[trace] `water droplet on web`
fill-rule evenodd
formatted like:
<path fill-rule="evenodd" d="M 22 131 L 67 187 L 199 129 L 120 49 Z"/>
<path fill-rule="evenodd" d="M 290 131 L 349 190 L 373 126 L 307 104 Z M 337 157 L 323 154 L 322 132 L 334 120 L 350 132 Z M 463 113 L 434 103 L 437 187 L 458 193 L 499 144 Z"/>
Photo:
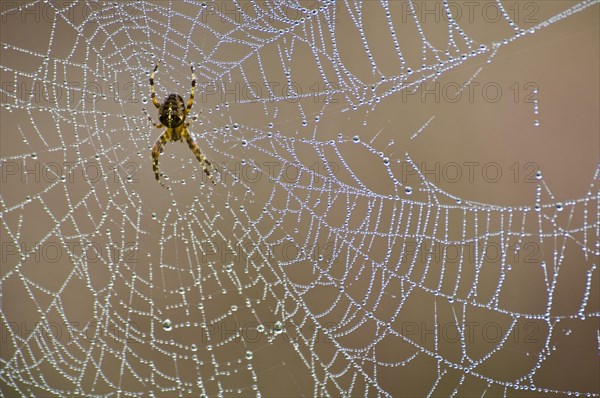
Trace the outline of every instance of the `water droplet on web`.
<path fill-rule="evenodd" d="M 247 351 L 246 354 L 246 359 L 248 359 L 249 360 L 253 358 L 253 354 L 252 351 Z"/>
<path fill-rule="evenodd" d="M 559 204 L 556 204 L 556 210 L 560 212 L 563 210 L 563 205 L 561 203 L 557 203 Z"/>
<path fill-rule="evenodd" d="M 274 328 L 273 330 L 275 335 L 281 334 L 283 330 L 283 326 L 281 322 L 279 321 L 277 321 L 274 326 Z"/>
<path fill-rule="evenodd" d="M 164 320 L 162 325 L 164 330 L 167 331 L 171 331 L 172 329 L 172 321 L 171 323 L 170 319 L 165 319 L 167 320 Z"/>
<path fill-rule="evenodd" d="M 190 349 L 192 352 L 196 352 L 197 351 L 197 347 L 196 344 L 192 344 L 190 347 Z"/>
<path fill-rule="evenodd" d="M 257 326 L 257 331 L 261 333 L 264 332 L 264 326 L 261 324 Z"/>
<path fill-rule="evenodd" d="M 408 186 L 406 187 L 405 188 L 405 192 L 407 195 L 411 195 L 413 191 L 412 187 Z"/>
<path fill-rule="evenodd" d="M 543 179 L 542 178 L 542 173 L 541 171 L 537 171 L 535 175 L 535 178 L 539 180 Z"/>
<path fill-rule="evenodd" d="M 533 124 L 534 124 L 535 127 L 538 127 L 540 124 L 539 120 L 534 120 Z"/>
<path fill-rule="evenodd" d="M 360 142 L 360 137 L 357 135 L 356 134 L 353 138 L 353 142 L 356 143 Z"/>
<path fill-rule="evenodd" d="M 383 161 L 384 165 L 389 165 L 390 161 L 389 162 L 389 158 L 385 157 L 384 156 Z"/>

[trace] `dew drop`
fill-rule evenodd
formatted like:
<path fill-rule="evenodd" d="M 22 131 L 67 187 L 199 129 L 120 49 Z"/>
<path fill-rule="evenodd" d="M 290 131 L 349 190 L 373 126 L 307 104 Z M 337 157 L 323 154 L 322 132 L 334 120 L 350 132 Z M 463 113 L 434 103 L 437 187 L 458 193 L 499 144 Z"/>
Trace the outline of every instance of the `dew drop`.
<path fill-rule="evenodd" d="M 172 329 L 172 321 L 171 323 L 170 319 L 166 319 L 165 321 L 164 319 L 162 326 L 163 324 L 163 329 L 166 331 L 171 331 Z"/>
<path fill-rule="evenodd" d="M 283 326 L 281 322 L 279 321 L 277 321 L 274 326 L 274 334 L 277 335 L 283 332 Z"/>

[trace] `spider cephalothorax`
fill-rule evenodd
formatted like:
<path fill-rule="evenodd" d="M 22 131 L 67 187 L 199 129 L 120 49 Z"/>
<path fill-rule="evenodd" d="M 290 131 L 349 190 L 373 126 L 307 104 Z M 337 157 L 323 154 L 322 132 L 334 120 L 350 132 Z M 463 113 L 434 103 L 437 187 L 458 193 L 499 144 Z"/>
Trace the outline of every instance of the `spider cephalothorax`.
<path fill-rule="evenodd" d="M 153 103 L 158 110 L 160 123 L 154 123 L 150 117 L 149 118 L 155 127 L 160 128 L 167 127 L 166 131 L 161 135 L 155 143 L 152 150 L 153 166 L 156 180 L 160 182 L 160 176 L 158 168 L 158 157 L 162 152 L 165 143 L 178 141 L 184 139 L 200 163 L 205 173 L 211 182 L 215 183 L 208 168 L 215 169 L 212 165 L 201 152 L 198 146 L 191 137 L 187 129 L 190 123 L 185 121 L 191 109 L 194 99 L 196 81 L 193 66 L 191 67 L 192 73 L 192 77 L 190 97 L 186 107 L 182 97 L 177 94 L 169 94 L 161 105 L 156 98 L 154 82 L 154 76 L 160 64 L 156 64 L 154 69 L 150 76 L 151 94 L 151 98 Z M 160 183 L 166 188 L 169 188 Z"/>

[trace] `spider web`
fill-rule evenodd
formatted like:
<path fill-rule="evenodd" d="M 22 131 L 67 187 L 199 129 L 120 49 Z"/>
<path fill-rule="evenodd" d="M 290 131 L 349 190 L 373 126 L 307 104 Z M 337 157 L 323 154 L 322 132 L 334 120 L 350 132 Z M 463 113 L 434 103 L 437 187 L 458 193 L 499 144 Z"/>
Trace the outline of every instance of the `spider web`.
<path fill-rule="evenodd" d="M 598 284 L 598 170 L 569 170 L 587 180 L 585 190 L 560 200 L 540 169 L 526 167 L 531 183 L 516 194 L 503 188 L 489 195 L 438 180 L 418 145 L 440 157 L 451 135 L 447 110 L 435 101 L 424 101 L 419 90 L 451 78 L 460 82 L 457 93 L 466 92 L 499 61 L 503 53 L 525 41 L 529 49 L 559 38 L 543 36 L 574 19 L 598 16 L 597 1 L 544 3 L 534 24 L 516 17 L 508 2 L 490 2 L 500 14 L 496 22 L 457 18 L 458 5 L 446 2 L 150 2 L 3 2 L 2 77 L 2 310 L 1 394 L 37 396 L 253 396 L 392 396 L 598 396 L 599 309 Z M 150 148 L 161 132 L 151 127 L 145 113 L 158 120 L 149 98 L 148 72 L 160 60 L 156 83 L 158 100 L 170 93 L 190 94 L 189 64 L 194 63 L 198 82 L 190 132 L 208 159 L 219 167 L 216 186 L 209 183 L 187 145 L 167 144 L 159 162 L 169 191 L 158 186 L 151 171 Z M 543 88 L 530 92 L 535 99 L 514 126 L 521 131 L 544 127 Z M 428 24 L 421 12 L 429 3 L 447 18 Z M 515 110 L 494 103 L 496 113 L 483 123 L 491 126 Z M 579 126 L 583 142 L 599 130 Z M 469 121 L 457 119 L 461 132 L 474 130 Z M 516 137 L 503 130 L 499 139 L 515 142 Z M 590 107 L 597 115 L 597 91 Z M 477 111 L 467 106 L 467 119 Z"/>

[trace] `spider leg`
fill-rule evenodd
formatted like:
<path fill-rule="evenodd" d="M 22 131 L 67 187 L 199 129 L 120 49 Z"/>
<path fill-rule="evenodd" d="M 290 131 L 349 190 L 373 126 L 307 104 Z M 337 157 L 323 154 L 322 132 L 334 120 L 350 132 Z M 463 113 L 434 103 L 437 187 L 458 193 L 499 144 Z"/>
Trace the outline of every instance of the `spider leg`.
<path fill-rule="evenodd" d="M 156 108 L 160 108 L 160 104 L 156 98 L 154 80 L 154 76 L 159 66 L 160 62 L 156 64 L 154 69 L 150 77 L 151 93 L 151 97 L 152 101 Z"/>
<path fill-rule="evenodd" d="M 193 67 L 193 63 L 191 66 L 192 76 L 191 88 L 189 101 L 188 101 L 186 109 L 186 114 L 189 114 L 194 101 L 195 91 L 196 78 Z"/>
<path fill-rule="evenodd" d="M 146 115 L 153 126 L 157 128 L 163 128 L 164 126 L 160 123 L 155 123 L 150 116 L 145 108 L 143 110 Z"/>
<path fill-rule="evenodd" d="M 153 169 L 156 179 L 164 188 L 169 189 L 169 187 L 165 186 L 160 180 L 160 175 L 158 165 L 158 159 L 163 150 L 164 144 L 170 141 L 171 134 L 170 133 L 170 129 L 167 129 L 157 140 L 154 145 L 152 151 L 153 165 Z"/>
<path fill-rule="evenodd" d="M 185 139 L 190 149 L 194 154 L 201 165 L 205 174 L 207 175 L 210 181 L 214 184 L 216 184 L 212 177 L 211 173 L 209 172 L 208 167 L 215 170 L 210 161 L 206 159 L 205 155 L 201 151 L 197 144 L 193 140 L 190 135 L 186 128 L 182 133 L 182 135 Z"/>

